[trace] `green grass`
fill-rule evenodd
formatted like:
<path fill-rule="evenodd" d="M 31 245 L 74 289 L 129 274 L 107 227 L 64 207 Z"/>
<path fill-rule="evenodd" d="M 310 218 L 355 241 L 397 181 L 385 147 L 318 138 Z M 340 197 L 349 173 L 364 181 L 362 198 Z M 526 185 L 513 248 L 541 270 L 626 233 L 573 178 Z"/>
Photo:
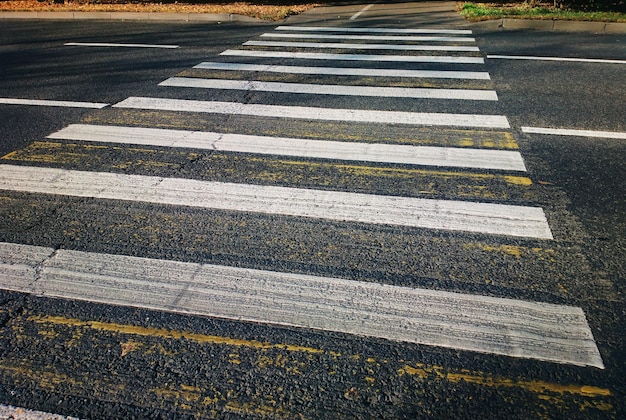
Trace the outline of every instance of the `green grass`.
<path fill-rule="evenodd" d="M 590 21 L 621 22 L 626 22 L 626 14 L 614 12 L 586 12 L 555 8 L 543 5 L 535 7 L 530 7 L 522 3 L 518 4 L 508 5 L 484 3 L 475 3 L 465 2 L 460 9 L 460 13 L 471 21 L 476 21 L 505 18 L 528 19 L 545 19 L 550 20 L 554 19 L 563 20 Z"/>

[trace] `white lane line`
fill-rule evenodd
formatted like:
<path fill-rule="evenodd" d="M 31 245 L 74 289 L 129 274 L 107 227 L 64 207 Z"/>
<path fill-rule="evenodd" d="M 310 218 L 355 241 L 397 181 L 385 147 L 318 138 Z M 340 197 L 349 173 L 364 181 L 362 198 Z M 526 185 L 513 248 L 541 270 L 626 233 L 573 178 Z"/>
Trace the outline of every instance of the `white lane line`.
<path fill-rule="evenodd" d="M 354 21 L 364 13 L 374 6 L 374 4 L 369 4 L 364 7 L 358 12 L 353 15 L 349 18 L 350 21 Z M 309 27 L 309 31 L 310 30 L 313 28 Z M 319 30 L 319 28 L 316 29 Z"/>
<path fill-rule="evenodd" d="M 392 225 L 409 227 L 544 239 L 553 238 L 542 208 L 509 205 L 364 194 L 356 193 L 204 181 L 186 179 L 71 170 L 53 168 L 0 165 L 0 190 L 131 201 L 257 213 L 286 215 L 290 216 L 373 224 Z"/>
<path fill-rule="evenodd" d="M 147 258 L 66 250 L 5 243 L 0 243 L 0 288 L 47 297 L 70 299 L 251 322 L 329 331 L 433 346 L 604 369 L 604 364 L 583 311 L 578 307 L 356 281 L 346 279 Z"/>
<path fill-rule="evenodd" d="M 483 100 L 494 101 L 498 100 L 496 92 L 492 90 L 448 89 L 413 88 L 362 86 L 309 84 L 236 80 L 174 77 L 161 82 L 159 86 L 219 89 L 226 89 L 273 92 L 308 94 L 336 95 L 382 97 L 467 100 Z"/>
<path fill-rule="evenodd" d="M 248 46 L 288 47 L 295 48 L 316 48 L 339 49 L 382 50 L 417 51 L 437 51 L 460 52 L 480 52 L 479 48 L 475 46 L 434 45 L 378 44 L 352 43 L 335 43 L 313 42 L 279 41 L 247 41 L 241 45 Z"/>
<path fill-rule="evenodd" d="M 74 124 L 52 134 L 47 138 L 108 143 L 217 150 L 233 152 L 353 161 L 392 163 L 412 165 L 470 168 L 515 171 L 525 171 L 526 169 L 520 153 L 515 151 L 490 150 L 440 147 L 360 143 L 259 136 L 149 128 Z"/>
<path fill-rule="evenodd" d="M 73 42 L 69 42 L 64 44 L 66 46 L 72 46 L 95 47 L 110 47 L 133 48 L 151 48 L 172 49 L 176 49 L 180 47 L 177 45 L 172 45 L 150 44 L 137 44 L 115 43 L 89 43 Z"/>
<path fill-rule="evenodd" d="M 597 131 L 588 130 L 570 129 L 541 128 L 541 127 L 522 127 L 522 132 L 535 134 L 558 135 L 569 136 L 592 137 L 599 138 L 622 139 L 626 139 L 626 132 Z"/>
<path fill-rule="evenodd" d="M 336 121 L 391 124 L 445 126 L 495 128 L 510 128 L 507 117 L 498 115 L 431 113 L 424 113 L 374 110 L 326 108 L 313 107 L 249 104 L 234 102 L 204 101 L 160 98 L 130 97 L 112 107 L 187 112 L 210 113 L 296 119 Z"/>
<path fill-rule="evenodd" d="M 99 109 L 110 105 L 106 103 L 78 102 L 74 101 L 41 100 L 23 99 L 15 98 L 0 98 L 0 104 L 15 105 L 40 106 L 59 107 L 84 108 Z"/>
<path fill-rule="evenodd" d="M 575 58 L 559 57 L 552 57 L 530 56 L 520 56 L 498 55 L 487 55 L 487 59 L 497 59 L 520 60 L 549 61 L 568 62 L 598 63 L 617 64 L 626 64 L 626 60 L 598 59 Z"/>
<path fill-rule="evenodd" d="M 389 77 L 422 78 L 455 79 L 490 80 L 489 72 L 456 71 L 440 70 L 412 70 L 390 69 L 364 68 L 350 68 L 332 67 L 269 65 L 235 63 L 203 62 L 193 67 L 197 69 L 224 70 L 235 71 L 248 71 L 299 74 L 328 75 L 352 76 Z"/>
<path fill-rule="evenodd" d="M 333 27 L 301 26 L 278 26 L 274 30 L 289 31 L 326 32 L 373 33 L 411 34 L 443 34 L 466 35 L 471 35 L 473 31 L 469 30 L 436 29 L 411 29 L 389 28 L 357 27 Z"/>
<path fill-rule="evenodd" d="M 241 50 L 226 50 L 219 55 L 226 56 L 253 57 L 320 60 L 366 61 L 383 62 L 392 62 L 433 63 L 472 64 L 484 64 L 484 60 L 482 57 L 460 56 L 418 56 L 396 55 L 360 54 L 342 54 L 320 53 L 273 51 Z"/>
<path fill-rule="evenodd" d="M 270 33 L 265 33 L 260 35 L 261 37 L 280 38 L 305 39 L 324 39 L 347 40 L 401 41 L 436 42 L 475 42 L 475 38 L 467 37 L 441 36 L 421 36 L 403 35 L 399 36 L 393 35 L 346 35 L 324 34 L 284 33 L 272 32 Z"/>

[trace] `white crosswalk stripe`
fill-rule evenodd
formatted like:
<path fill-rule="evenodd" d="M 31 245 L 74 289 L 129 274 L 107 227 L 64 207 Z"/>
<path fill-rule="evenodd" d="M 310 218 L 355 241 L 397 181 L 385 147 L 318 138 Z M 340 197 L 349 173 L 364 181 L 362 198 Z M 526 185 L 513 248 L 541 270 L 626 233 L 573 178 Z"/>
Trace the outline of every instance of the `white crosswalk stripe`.
<path fill-rule="evenodd" d="M 386 50 L 409 51 L 436 51 L 459 52 L 479 52 L 479 48 L 475 46 L 441 45 L 431 45 L 387 44 L 346 43 L 316 42 L 277 41 L 261 41 L 251 40 L 241 44 L 244 46 L 282 47 L 293 48 L 306 48 L 329 49 L 364 50 Z"/>
<path fill-rule="evenodd" d="M 282 31 L 295 31 L 318 32 L 335 32 L 358 33 L 369 33 L 404 34 L 443 34 L 466 35 L 472 35 L 472 30 L 447 29 L 441 29 L 413 28 L 409 29 L 401 28 L 386 28 L 364 27 L 339 27 L 333 26 L 329 27 L 323 26 L 303 26 L 283 25 L 275 28 L 275 30 Z"/>
<path fill-rule="evenodd" d="M 3 286 L 12 290 L 52 297 L 60 297 L 184 313 L 341 332 L 415 343 L 579 365 L 603 368 L 603 363 L 582 310 L 574 307 L 423 289 L 251 269 L 92 253 L 0 243 L 0 274 L 9 279 Z"/>
<path fill-rule="evenodd" d="M 476 352 L 603 368 L 602 360 L 582 308 L 571 306 L 398 286 L 321 276 L 243 268 L 0 243 L 0 288 L 48 296 L 238 320 L 324 330 Z M 242 48 L 223 51 L 219 61 L 199 63 L 184 76 L 172 77 L 160 83 L 165 97 L 128 97 L 107 111 L 141 115 L 143 111 L 207 114 L 250 116 L 263 121 L 339 123 L 381 127 L 433 127 L 445 133 L 460 128 L 491 132 L 511 128 L 505 116 L 482 112 L 499 99 L 488 87 L 489 72 L 450 70 L 450 66 L 484 64 L 470 30 L 297 26 L 283 26 L 244 43 Z M 534 241 L 554 241 L 544 209 L 525 203 L 469 201 L 465 198 L 443 199 L 378 194 L 361 192 L 330 185 L 319 189 L 214 181 L 158 176 L 4 164 L 0 166 L 0 190 L 39 194 L 240 212 L 245 218 L 260 214 L 288 216 L 312 223 L 355 223 L 438 232 L 461 237 L 472 235 Z M 269 160 L 288 157 L 301 159 L 305 165 L 320 159 L 337 166 L 337 161 L 358 162 L 367 169 L 380 165 L 409 165 L 458 168 L 479 173 L 485 171 L 523 172 L 527 169 L 519 151 L 482 148 L 402 145 L 374 142 L 273 135 L 264 136 L 230 132 L 128 126 L 115 122 L 111 124 L 74 124 L 49 135 L 48 139 L 109 144 L 223 152 L 226 160 L 244 154 Z M 388 98 L 389 109 L 367 109 L 305 106 L 306 97 L 274 94 L 319 95 L 330 102 L 332 95 Z M 453 108 L 461 101 L 474 100 L 476 113 L 430 112 L 423 106 L 415 106 L 420 112 L 394 111 L 394 105 L 406 97 L 420 105 L 430 99 L 447 99 L 436 104 Z M 282 65 L 266 64 L 273 58 L 294 60 L 360 61 L 355 67 Z M 255 92 L 255 103 L 218 100 L 228 89 Z M 297 99 L 297 105 L 264 103 L 270 97 Z M 340 76 L 347 83 L 321 83 L 317 76 Z M 291 51 L 298 48 L 339 49 L 340 53 Z M 394 86 L 378 86 L 385 78 L 403 79 Z M 407 55 L 393 51 L 431 51 L 434 55 Z M 183 96 L 191 92 L 181 88 L 212 89 L 192 92 L 197 101 Z M 373 54 L 348 52 L 378 50 Z M 415 63 L 427 63 L 427 71 Z M 436 55 L 451 51 L 459 55 Z"/>
<path fill-rule="evenodd" d="M 345 142 L 255 136 L 209 132 L 197 132 L 148 128 L 87 125 L 72 125 L 51 135 L 47 138 L 139 145 L 149 145 L 165 147 L 181 147 L 249 153 L 358 161 L 392 163 L 412 165 L 422 165 L 473 168 L 516 171 L 526 171 L 521 155 L 518 151 L 484 150 L 461 148 L 454 148 Z"/>
<path fill-rule="evenodd" d="M 211 89 L 227 89 L 274 92 L 328 95 L 363 96 L 380 97 L 438 99 L 479 100 L 498 101 L 496 92 L 491 90 L 463 89 L 446 89 L 383 87 L 359 86 L 333 85 L 294 83 L 268 82 L 244 80 L 211 79 L 199 78 L 174 77 L 161 82 L 159 86 L 204 88 Z"/>
<path fill-rule="evenodd" d="M 298 66 L 237 63 L 204 62 L 193 67 L 197 69 L 243 71 L 266 72 L 296 74 L 326 75 L 353 76 L 393 77 L 418 78 L 455 79 L 486 80 L 490 79 L 489 73 L 485 72 L 471 71 L 437 70 L 415 70 L 393 69 L 363 68 L 325 67 Z"/>
<path fill-rule="evenodd" d="M 413 41 L 426 42 L 475 42 L 475 38 L 467 37 L 441 36 L 420 36 L 404 35 L 400 36 L 392 35 L 348 35 L 320 34 L 316 33 L 312 34 L 296 33 L 275 33 L 265 33 L 259 36 L 269 38 L 280 38 L 303 39 L 322 39 L 345 40 L 387 41 L 396 41 L 409 42 Z"/>
<path fill-rule="evenodd" d="M 411 125 L 452 126 L 467 127 L 496 128 L 510 128 L 507 117 L 497 115 L 466 114 L 426 113 L 328 108 L 250 104 L 236 102 L 204 101 L 160 98 L 130 97 L 112 107 L 126 108 L 224 114 L 316 120 Z"/>
<path fill-rule="evenodd" d="M 204 208 L 284 215 L 375 224 L 383 224 L 445 230 L 474 232 L 546 239 L 553 239 L 543 211 L 539 208 L 497 204 L 373 195 L 366 194 L 229 183 L 200 181 L 186 179 L 78 171 L 50 168 L 35 168 L 0 164 L 0 189 L 26 192 L 165 204 Z"/>
<path fill-rule="evenodd" d="M 273 51 L 235 50 L 227 50 L 219 54 L 223 56 L 253 57 L 272 58 L 304 59 L 313 60 L 356 61 L 390 62 L 413 63 L 441 63 L 464 64 L 483 64 L 485 60 L 481 57 L 461 56 L 422 56 L 400 55 L 382 55 L 360 54 L 347 54 L 313 53 L 295 52 Z"/>

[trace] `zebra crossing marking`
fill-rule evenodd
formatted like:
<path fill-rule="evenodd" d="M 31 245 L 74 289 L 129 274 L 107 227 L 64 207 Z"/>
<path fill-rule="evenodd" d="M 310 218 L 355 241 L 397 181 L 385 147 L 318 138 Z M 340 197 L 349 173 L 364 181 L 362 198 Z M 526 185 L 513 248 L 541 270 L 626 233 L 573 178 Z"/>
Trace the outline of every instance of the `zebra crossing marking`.
<path fill-rule="evenodd" d="M 351 122 L 414 125 L 449 126 L 490 128 L 510 128 L 509 122 L 505 116 L 495 115 L 470 114 L 429 113 L 331 108 L 254 104 L 234 102 L 188 100 L 178 99 L 138 97 L 130 97 L 119 103 L 112 106 L 116 108 L 143 109 L 156 110 L 255 116 L 266 117 Z"/>
<path fill-rule="evenodd" d="M 326 277 L 224 266 L 47 248 L 16 244 L 0 243 L 0 286 L 6 289 L 45 296 L 143 308 L 155 310 L 346 333 L 425 345 L 598 368 L 603 369 L 604 365 L 583 311 L 578 307 L 390 285 Z"/>
<path fill-rule="evenodd" d="M 477 100 L 498 101 L 497 93 L 492 90 L 464 89 L 446 89 L 387 87 L 371 86 L 334 85 L 298 83 L 269 82 L 244 80 L 212 79 L 181 77 L 172 77 L 160 83 L 159 86 L 216 89 L 227 89 L 257 91 L 306 94 L 327 95 L 361 96 L 378 97 L 437 99 L 462 100 Z"/>
<path fill-rule="evenodd" d="M 296 31 L 319 32 L 326 32 L 369 33 L 414 34 L 443 34 L 466 35 L 472 35 L 472 30 L 444 29 L 416 28 L 385 28 L 363 27 L 339 27 L 333 26 L 329 27 L 323 26 L 307 26 L 283 25 L 275 28 L 275 30 L 282 31 Z"/>
<path fill-rule="evenodd" d="M 394 196 L 273 186 L 242 184 L 175 178 L 70 170 L 53 168 L 0 165 L 0 189 L 12 191 L 127 201 L 136 201 L 172 205 L 281 215 L 372 224 L 377 224 L 522 237 L 553 240 L 543 209 L 536 207 Z"/>
<path fill-rule="evenodd" d="M 521 154 L 516 151 L 490 150 L 425 146 L 418 146 L 314 140 L 257 136 L 208 132 L 199 132 L 150 128 L 74 124 L 50 135 L 47 138 L 96 142 L 169 147 L 180 147 L 248 153 L 330 159 L 429 166 L 437 166 L 522 171 L 526 170 Z"/>
<path fill-rule="evenodd" d="M 321 60 L 356 61 L 390 62 L 413 63 L 438 63 L 461 64 L 484 64 L 484 60 L 482 57 L 462 56 L 421 56 L 399 55 L 383 55 L 361 54 L 340 54 L 301 52 L 269 51 L 245 50 L 237 50 L 229 49 L 219 55 L 224 56 L 252 57 L 269 58 L 277 58 L 298 59 Z"/>
<path fill-rule="evenodd" d="M 308 39 L 323 39 L 346 40 L 384 41 L 424 42 L 475 42 L 475 38 L 467 37 L 441 36 L 420 36 L 404 35 L 400 36 L 392 35 L 347 35 L 325 34 L 313 33 L 315 34 L 295 33 L 281 33 L 272 32 L 259 35 L 262 37 L 273 38 Z"/>
<path fill-rule="evenodd" d="M 389 44 L 377 44 L 355 43 L 298 42 L 294 41 L 261 41 L 251 40 L 243 43 L 242 46 L 257 46 L 276 47 L 299 48 L 337 49 L 372 50 L 387 50 L 410 51 L 435 51 L 458 52 L 479 52 L 479 48 L 475 46 L 434 45 L 429 45 Z"/>
<path fill-rule="evenodd" d="M 328 330 L 408 342 L 585 366 L 604 367 L 582 309 L 576 307 L 385 285 L 285 273 L 53 249 L 0 243 L 0 276 L 3 288 L 52 296 L 274 324 Z M 414 198 L 227 183 L 22 166 L 0 165 L 0 189 L 15 191 L 166 204 L 358 222 L 395 225 L 549 240 L 553 238 L 543 210 L 537 207 Z M 264 154 L 280 154 L 331 159 L 345 159 L 426 165 L 461 166 L 450 153 L 461 152 L 477 162 L 469 167 L 525 171 L 519 152 L 485 151 L 445 148 L 352 143 L 141 128 L 74 125 L 48 136 L 54 138 L 174 147 L 191 147 Z M 489 115 L 420 113 L 247 104 L 213 101 L 131 97 L 113 107 L 366 122 L 389 124 L 444 125 L 495 128 L 510 128 L 506 117 Z M 227 63 L 202 63 L 193 68 L 206 69 L 365 76 L 455 78 L 489 80 L 488 72 L 471 72 L 283 66 Z M 216 89 L 272 90 L 297 88 L 303 93 L 321 94 L 307 89 L 342 91 L 343 86 L 178 78 L 169 78 L 161 86 L 199 86 Z M 249 41 L 248 46 L 385 49 L 437 51 L 479 51 L 475 46 L 447 46 Z M 261 34 L 266 37 L 372 40 L 474 42 L 473 38 L 441 37 L 303 34 Z M 405 32 L 382 28 L 373 30 L 301 27 L 282 31 L 461 34 L 457 32 Z M 262 52 L 256 57 L 301 58 L 371 57 L 364 55 Z M 455 89 L 414 89 L 403 91 L 434 95 Z M 408 150 L 433 154 L 415 162 Z M 244 56 L 249 50 L 226 50 L 222 56 Z M 182 302 L 164 302 L 164 298 L 181 295 Z M 158 294 L 153 283 L 175 293 Z M 472 63 L 483 64 L 482 58 L 470 57 Z M 222 303 L 207 309 L 207 300 Z M 433 62 L 446 63 L 447 58 L 432 58 Z M 465 58 L 453 57 L 452 64 Z M 465 92 L 484 92 L 456 89 Z"/>
<path fill-rule="evenodd" d="M 296 74 L 329 75 L 348 76 L 396 77 L 407 78 L 426 78 L 451 79 L 490 80 L 489 72 L 471 71 L 439 70 L 415 70 L 393 69 L 363 68 L 329 67 L 280 65 L 258 64 L 210 62 L 202 62 L 192 68 L 197 69 L 266 72 Z"/>

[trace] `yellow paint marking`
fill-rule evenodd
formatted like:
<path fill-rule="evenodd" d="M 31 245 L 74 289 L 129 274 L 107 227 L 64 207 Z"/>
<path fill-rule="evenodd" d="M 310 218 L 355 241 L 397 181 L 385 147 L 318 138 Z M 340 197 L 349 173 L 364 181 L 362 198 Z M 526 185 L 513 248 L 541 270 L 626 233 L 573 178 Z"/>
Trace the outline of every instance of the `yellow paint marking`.
<path fill-rule="evenodd" d="M 27 320 L 40 324 L 54 324 L 63 325 L 71 327 L 87 327 L 95 330 L 142 336 L 151 336 L 160 338 L 175 339 L 180 339 L 182 338 L 200 343 L 218 344 L 222 344 L 240 347 L 246 347 L 258 349 L 276 349 L 294 352 L 300 352 L 314 354 L 319 354 L 328 353 L 334 356 L 339 356 L 339 353 L 329 352 L 319 349 L 309 347 L 286 344 L 275 344 L 253 340 L 238 339 L 227 337 L 200 334 L 183 331 L 171 330 L 159 328 L 144 327 L 94 321 L 81 321 L 77 319 L 51 316 L 31 316 Z"/>
<path fill-rule="evenodd" d="M 501 180 L 510 185 L 523 186 L 529 186 L 533 184 L 530 178 L 523 176 L 477 173 L 415 169 L 389 168 L 361 165 L 342 164 L 289 160 L 282 159 L 274 161 L 278 164 L 311 168 L 323 168 L 332 167 L 350 174 L 371 176 L 412 178 L 416 176 L 431 177 L 448 179 L 463 178 L 482 181 Z M 98 146 L 46 141 L 44 142 L 35 142 L 23 149 L 6 154 L 2 159 L 15 161 L 66 164 L 92 160 L 90 154 L 78 152 L 81 150 L 100 149 L 150 154 L 154 155 L 169 154 L 173 152 L 143 148 L 124 148 L 112 146 Z M 113 168 L 126 169 L 136 166 L 152 168 L 179 167 L 180 163 L 173 163 L 154 160 L 140 160 L 117 163 Z M 256 158 L 252 157 L 245 160 L 254 163 L 262 163 L 266 165 L 272 162 L 265 158 Z M 188 160 L 198 159 L 201 155 L 197 153 L 178 152 L 179 155 L 187 155 Z M 218 159 L 232 159 L 231 155 L 214 155 L 208 157 L 209 160 Z M 281 174 L 266 172 L 265 178 L 280 178 Z M 259 177 L 264 177 L 262 173 Z"/>
<path fill-rule="evenodd" d="M 552 259 L 556 251 L 553 249 L 549 249 L 537 247 L 530 248 L 522 246 L 504 245 L 491 245 L 483 243 L 466 243 L 462 246 L 467 250 L 477 249 L 488 252 L 496 252 L 520 258 L 523 256 L 530 254 L 534 254 L 539 258 L 543 260 L 548 258 Z"/>
<path fill-rule="evenodd" d="M 106 389 L 109 394 L 116 395 L 121 395 L 126 393 L 126 389 L 125 384 L 117 382 L 107 382 L 106 384 L 94 378 L 89 378 L 85 383 L 80 378 L 74 377 L 55 371 L 53 367 L 47 367 L 48 370 L 44 370 L 33 367 L 29 365 L 11 366 L 0 362 L 0 372 L 10 372 L 11 375 L 21 380 L 25 379 L 36 383 L 40 387 L 55 393 L 58 386 L 66 390 L 68 386 L 78 390 L 93 389 Z"/>
<path fill-rule="evenodd" d="M 481 372 L 473 372 L 463 369 L 456 371 L 449 372 L 441 366 L 427 366 L 423 364 L 417 364 L 414 366 L 406 365 L 397 371 L 400 376 L 406 375 L 417 376 L 423 379 L 439 379 L 454 383 L 465 382 L 490 387 L 494 387 L 519 388 L 539 394 L 549 393 L 562 394 L 568 393 L 585 397 L 605 397 L 613 395 L 609 389 L 583 385 L 564 385 L 556 383 L 551 383 L 543 381 L 517 381 L 512 379 L 501 377 L 495 377 L 490 374 L 485 374 Z"/>
<path fill-rule="evenodd" d="M 396 371 L 399 377 L 408 376 L 418 377 L 423 380 L 441 380 L 453 383 L 468 383 L 493 388 L 517 388 L 537 394 L 538 398 L 554 401 L 558 400 L 557 396 L 569 394 L 587 398 L 599 398 L 613 396 L 609 389 L 586 385 L 562 384 L 530 380 L 516 380 L 504 377 L 498 377 L 488 373 L 463 369 L 448 369 L 441 366 L 418 363 L 408 363 L 401 361 L 405 365 Z M 309 347 L 286 344 L 280 344 L 194 333 L 183 331 L 92 321 L 86 321 L 58 316 L 40 316 L 34 315 L 27 318 L 28 321 L 48 326 L 53 325 L 86 328 L 100 331 L 139 336 L 146 336 L 169 339 L 185 339 L 199 343 L 218 344 L 262 350 L 281 350 L 308 354 L 310 359 L 313 355 L 329 355 L 335 358 L 343 357 L 341 353 Z M 203 405 L 215 404 L 215 398 L 204 395 L 204 390 L 181 384 L 179 389 L 164 388 L 152 390 L 161 396 L 183 400 L 187 403 L 204 400 Z M 271 366 L 282 367 L 292 374 L 300 374 L 298 367 L 305 367 L 306 363 L 289 361 L 287 357 L 280 354 L 274 358 L 260 355 L 254 364 L 261 368 Z M 380 366 L 376 358 L 355 354 L 345 356 L 355 363 L 366 363 L 368 367 L 368 375 L 363 378 L 370 384 L 376 383 L 376 371 L 370 367 Z M 236 403 L 232 407 L 235 411 L 260 413 L 266 409 L 261 406 L 250 407 Z M 230 362 L 237 364 L 241 363 L 239 354 L 235 352 L 228 353 Z M 603 410 L 613 409 L 609 403 L 594 403 L 593 407 Z M 129 341 L 120 345 L 128 345 L 132 351 L 139 349 L 142 344 Z M 5 367 L 0 364 L 1 369 L 17 369 L 10 367 Z M 47 383 L 57 383 L 51 379 Z M 66 381 L 64 377 L 59 381 Z"/>
<path fill-rule="evenodd" d="M 529 186 L 533 184 L 531 179 L 523 176 L 501 175 L 478 173 L 459 172 L 418 169 L 386 168 L 360 165 L 338 164 L 332 164 L 332 166 L 350 173 L 356 174 L 385 177 L 400 177 L 411 178 L 417 176 L 449 178 L 467 178 L 477 180 L 496 180 L 500 179 L 508 184 L 522 186 Z M 329 166 L 326 163 L 284 160 L 277 160 L 282 164 L 295 166 L 318 167 Z M 262 159 L 253 158 L 249 161 L 267 162 L 267 159 Z"/>

